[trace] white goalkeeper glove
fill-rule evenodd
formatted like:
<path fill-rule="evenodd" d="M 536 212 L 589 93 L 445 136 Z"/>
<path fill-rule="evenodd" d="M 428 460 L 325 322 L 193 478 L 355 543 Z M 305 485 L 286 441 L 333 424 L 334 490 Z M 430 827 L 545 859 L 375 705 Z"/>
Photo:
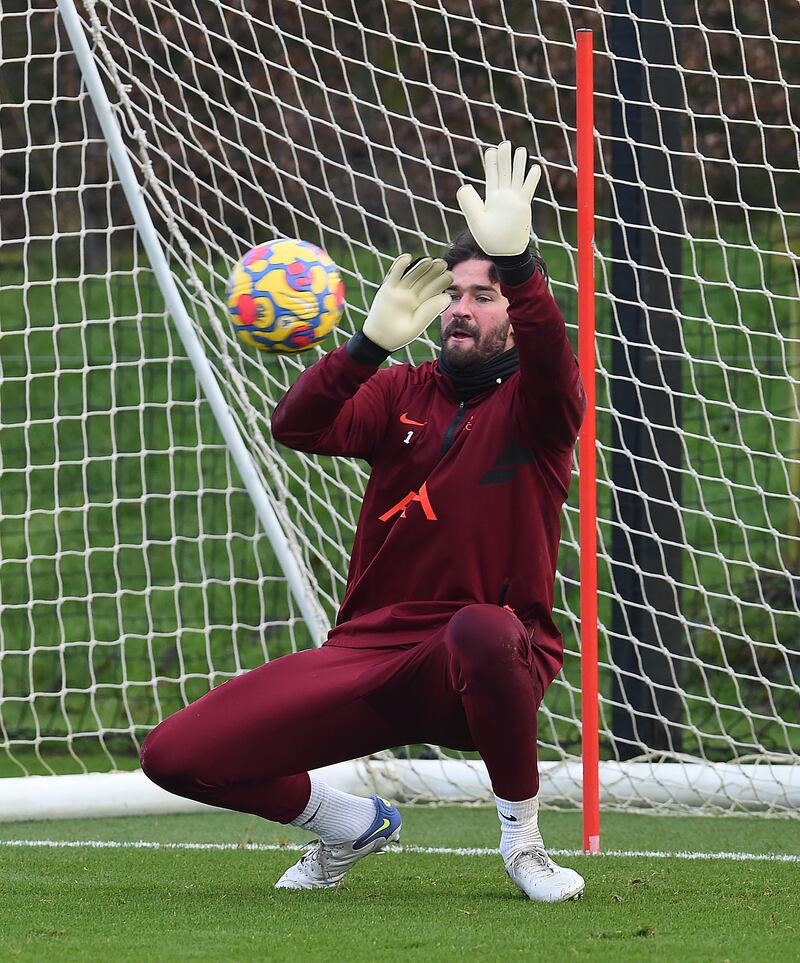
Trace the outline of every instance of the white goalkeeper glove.
<path fill-rule="evenodd" d="M 456 197 L 471 233 L 482 250 L 490 256 L 514 256 L 526 250 L 530 242 L 532 219 L 532 199 L 541 175 L 541 166 L 535 163 L 525 174 L 527 155 L 525 148 L 517 148 L 512 159 L 512 149 L 509 141 L 504 141 L 497 147 L 485 150 L 484 163 L 486 180 L 485 201 L 481 199 L 473 186 L 462 186 L 458 191 Z"/>
<path fill-rule="evenodd" d="M 375 297 L 363 327 L 363 334 L 372 342 L 388 352 L 396 351 L 419 337 L 436 317 L 443 312 L 450 302 L 450 297 L 443 292 L 452 284 L 453 277 L 442 259 L 422 258 L 409 269 L 412 259 L 411 255 L 403 254 L 393 262 Z"/>

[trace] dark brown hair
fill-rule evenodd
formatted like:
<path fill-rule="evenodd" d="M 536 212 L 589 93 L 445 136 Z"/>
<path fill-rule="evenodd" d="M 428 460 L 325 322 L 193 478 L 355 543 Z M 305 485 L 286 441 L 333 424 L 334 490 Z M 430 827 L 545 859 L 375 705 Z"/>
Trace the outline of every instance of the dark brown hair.
<path fill-rule="evenodd" d="M 471 259 L 488 261 L 490 265 L 489 274 L 490 279 L 494 284 L 500 281 L 493 258 L 482 250 L 470 232 L 466 229 L 456 237 L 450 244 L 443 256 L 449 271 L 458 264 Z M 538 252 L 534 251 L 532 255 L 535 263 L 546 279 L 548 275 L 545 262 Z"/>

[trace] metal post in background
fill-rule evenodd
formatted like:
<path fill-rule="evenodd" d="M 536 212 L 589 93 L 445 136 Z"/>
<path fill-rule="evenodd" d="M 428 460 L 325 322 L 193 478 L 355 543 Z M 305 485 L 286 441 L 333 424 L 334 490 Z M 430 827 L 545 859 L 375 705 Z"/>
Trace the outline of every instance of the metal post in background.
<path fill-rule="evenodd" d="M 617 506 L 612 542 L 614 603 L 611 624 L 614 676 L 612 722 L 615 754 L 623 760 L 650 750 L 681 751 L 681 731 L 673 723 L 680 721 L 680 663 L 673 656 L 682 650 L 683 625 L 680 619 L 681 539 L 681 363 L 680 315 L 682 222 L 679 192 L 681 177 L 681 110 L 685 110 L 675 37 L 670 23 L 681 23 L 681 0 L 653 4 L 642 0 L 613 0 L 611 39 L 615 94 L 612 98 L 612 161 L 614 206 L 612 217 L 612 292 L 617 328 L 613 344 L 611 402 L 614 414 L 612 488 Z"/>

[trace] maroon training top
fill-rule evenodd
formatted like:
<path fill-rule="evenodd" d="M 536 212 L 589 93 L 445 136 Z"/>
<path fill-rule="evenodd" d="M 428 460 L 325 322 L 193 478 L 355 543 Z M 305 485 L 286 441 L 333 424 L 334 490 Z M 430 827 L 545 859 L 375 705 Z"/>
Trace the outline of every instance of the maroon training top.
<path fill-rule="evenodd" d="M 464 403 L 455 400 L 451 381 L 440 371 L 438 361 L 381 368 L 355 360 L 342 345 L 305 370 L 278 405 L 272 419 L 273 438 L 293 449 L 327 455 L 356 456 L 372 466 L 355 537 L 344 599 L 326 645 L 373 647 L 421 642 L 449 621 L 458 609 L 475 602 L 508 605 L 526 626 L 537 649 L 545 687 L 563 664 L 563 641 L 551 617 L 560 529 L 560 513 L 570 482 L 573 450 L 586 403 L 576 360 L 567 337 L 563 318 L 539 271 L 518 286 L 502 285 L 519 355 L 519 370 L 499 385 Z"/>

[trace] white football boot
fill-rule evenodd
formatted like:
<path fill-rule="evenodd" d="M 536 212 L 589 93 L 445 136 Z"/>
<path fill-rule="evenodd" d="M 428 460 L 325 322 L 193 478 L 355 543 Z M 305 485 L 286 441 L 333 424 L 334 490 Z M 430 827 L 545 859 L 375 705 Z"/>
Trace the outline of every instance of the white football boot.
<path fill-rule="evenodd" d="M 399 841 L 402 821 L 399 811 L 384 799 L 374 796 L 373 801 L 376 807 L 376 818 L 366 831 L 352 843 L 328 845 L 319 840 L 307 851 L 295 865 L 289 868 L 275 884 L 276 888 L 301 889 L 332 888 L 338 886 L 347 872 L 363 857 L 378 852 L 391 842 Z"/>
<path fill-rule="evenodd" d="M 553 862 L 544 850 L 535 850 L 517 853 L 505 864 L 506 872 L 523 894 L 533 901 L 552 903 L 580 899 L 583 894 L 585 882 L 582 876 L 572 869 L 562 867 Z"/>

